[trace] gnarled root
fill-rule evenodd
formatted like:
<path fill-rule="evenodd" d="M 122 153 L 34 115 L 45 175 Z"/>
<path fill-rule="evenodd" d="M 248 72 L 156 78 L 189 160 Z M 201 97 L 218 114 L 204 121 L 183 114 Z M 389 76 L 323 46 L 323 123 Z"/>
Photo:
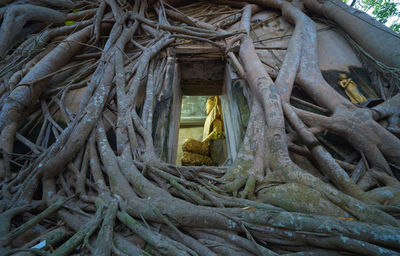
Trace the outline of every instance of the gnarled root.
<path fill-rule="evenodd" d="M 66 16 L 62 13 L 49 8 L 32 5 L 28 4 L 22 5 L 14 5 L 6 9 L 3 20 L 0 30 L 0 58 L 3 59 L 4 58 L 16 35 L 21 31 L 25 24 L 29 21 L 42 21 L 58 23 L 64 22 Z"/>

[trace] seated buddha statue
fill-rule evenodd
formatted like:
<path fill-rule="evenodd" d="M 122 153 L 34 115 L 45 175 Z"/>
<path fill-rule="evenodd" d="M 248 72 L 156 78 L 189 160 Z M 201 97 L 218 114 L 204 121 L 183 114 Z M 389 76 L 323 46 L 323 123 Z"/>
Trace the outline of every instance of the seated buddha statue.
<path fill-rule="evenodd" d="M 357 88 L 357 86 L 355 82 L 350 78 L 347 78 L 345 74 L 339 74 L 339 85 L 343 88 L 344 88 L 346 95 L 348 96 L 352 103 L 359 104 L 361 104 L 367 101 L 366 97 L 361 94 Z"/>
<path fill-rule="evenodd" d="M 196 140 L 190 138 L 185 141 L 182 146 L 183 151 L 183 155 L 181 159 L 182 165 L 206 165 L 210 166 L 215 164 L 210 155 L 210 140 L 224 138 L 224 130 L 222 118 L 222 109 L 220 100 L 218 96 L 212 96 L 207 99 L 205 111 L 207 115 L 203 130 L 203 140 L 201 141 Z"/>

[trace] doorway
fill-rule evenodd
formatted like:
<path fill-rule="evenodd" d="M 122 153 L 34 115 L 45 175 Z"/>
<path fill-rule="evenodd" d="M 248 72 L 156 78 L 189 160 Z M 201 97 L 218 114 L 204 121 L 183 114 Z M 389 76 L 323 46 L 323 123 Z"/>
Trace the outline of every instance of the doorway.
<path fill-rule="evenodd" d="M 153 134 L 156 152 L 161 159 L 172 164 L 181 165 L 182 146 L 186 138 L 191 138 L 200 141 L 204 138 L 203 134 L 205 121 L 207 116 L 204 110 L 207 100 L 210 96 L 218 96 L 221 106 L 221 117 L 224 128 L 224 141 L 223 146 L 224 155 L 214 165 L 218 166 L 231 164 L 235 158 L 243 139 L 247 125 L 248 117 L 248 108 L 245 83 L 238 78 L 230 66 L 221 55 L 217 53 L 220 49 L 207 49 L 213 53 L 205 52 L 204 47 L 186 46 L 184 49 L 174 48 L 176 56 L 168 58 L 172 65 L 168 65 L 167 74 L 164 84 L 167 92 L 172 91 L 157 103 Z"/>

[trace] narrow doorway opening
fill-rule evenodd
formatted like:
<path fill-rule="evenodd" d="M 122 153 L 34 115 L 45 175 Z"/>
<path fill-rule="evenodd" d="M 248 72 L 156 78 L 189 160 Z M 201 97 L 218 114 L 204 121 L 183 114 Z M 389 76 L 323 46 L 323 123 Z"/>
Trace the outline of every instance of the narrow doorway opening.
<path fill-rule="evenodd" d="M 184 146 L 185 140 L 192 139 L 201 143 L 207 136 L 204 131 L 211 132 L 215 130 L 212 122 L 217 118 L 222 128 L 211 136 L 216 138 L 210 141 L 209 149 L 205 154 L 214 161 L 209 165 L 218 166 L 228 166 L 232 164 L 237 155 L 245 134 L 249 115 L 246 84 L 237 76 L 221 54 L 220 49 L 214 46 L 199 44 L 179 45 L 174 49 L 175 57 L 168 57 L 171 63 L 165 83 L 167 90 L 172 91 L 157 106 L 155 111 L 160 114 L 155 116 L 153 133 L 156 151 L 162 160 L 176 165 L 208 165 L 202 162 L 193 163 L 187 162 L 183 164 L 182 159 L 185 151 L 196 152 Z M 211 96 L 219 107 L 219 111 L 213 110 L 219 114 L 218 118 L 205 112 L 207 103 Z M 217 152 L 219 156 L 212 156 L 212 152 Z M 211 120 L 207 124 L 207 119 Z"/>

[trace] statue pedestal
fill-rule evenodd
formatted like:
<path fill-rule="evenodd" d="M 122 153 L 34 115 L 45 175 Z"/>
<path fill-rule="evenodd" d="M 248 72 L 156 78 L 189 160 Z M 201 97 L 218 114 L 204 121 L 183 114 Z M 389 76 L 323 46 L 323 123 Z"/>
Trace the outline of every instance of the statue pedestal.
<path fill-rule="evenodd" d="M 227 151 L 227 147 L 225 139 L 218 139 L 216 140 L 211 140 L 210 143 L 210 154 L 212 159 L 218 167 L 224 165 L 225 161 L 226 161 L 228 156 Z"/>

